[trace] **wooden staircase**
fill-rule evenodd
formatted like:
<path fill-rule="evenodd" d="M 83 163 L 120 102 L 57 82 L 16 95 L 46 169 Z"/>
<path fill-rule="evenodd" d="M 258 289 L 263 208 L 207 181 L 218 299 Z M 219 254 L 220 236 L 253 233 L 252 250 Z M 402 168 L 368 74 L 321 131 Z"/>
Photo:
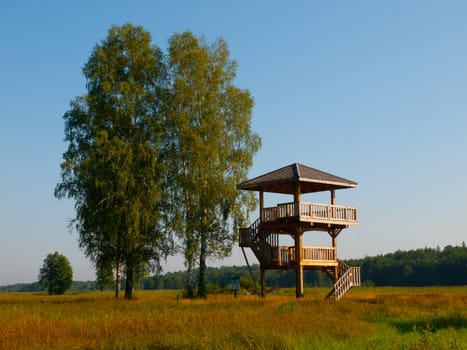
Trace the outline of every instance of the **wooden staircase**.
<path fill-rule="evenodd" d="M 265 232 L 260 229 L 260 220 L 258 219 L 248 228 L 244 229 L 240 229 L 240 247 L 250 247 L 261 264 L 267 265 L 271 265 L 273 259 L 273 255 L 274 248 L 278 248 L 279 236 L 277 233 L 273 233 Z"/>
<path fill-rule="evenodd" d="M 261 265 L 271 268 L 294 268 L 297 262 L 293 254 L 289 250 L 294 251 L 295 247 L 279 247 L 279 234 L 277 233 L 264 231 L 261 227 L 261 222 L 258 218 L 250 227 L 246 228 L 240 229 L 240 247 L 247 247 L 251 248 Z M 334 281 L 336 271 L 335 267 L 338 263 L 338 280 L 334 284 L 332 290 L 327 294 L 326 298 L 333 296 L 335 300 L 340 300 L 351 288 L 360 286 L 360 267 L 350 267 L 334 257 L 332 262 L 334 266 L 329 266 L 330 258 L 320 261 L 312 267 L 308 265 L 308 268 L 320 269 L 326 272 Z M 304 247 L 304 252 L 308 249 L 314 249 L 318 251 L 325 248 L 308 248 Z M 306 261 L 301 263 L 306 264 Z"/>
<path fill-rule="evenodd" d="M 341 261 L 339 261 L 339 276 L 338 280 L 334 284 L 332 290 L 327 294 L 326 298 L 333 296 L 336 301 L 340 300 L 352 287 L 358 287 L 361 285 L 360 272 L 360 267 L 350 267 Z"/>

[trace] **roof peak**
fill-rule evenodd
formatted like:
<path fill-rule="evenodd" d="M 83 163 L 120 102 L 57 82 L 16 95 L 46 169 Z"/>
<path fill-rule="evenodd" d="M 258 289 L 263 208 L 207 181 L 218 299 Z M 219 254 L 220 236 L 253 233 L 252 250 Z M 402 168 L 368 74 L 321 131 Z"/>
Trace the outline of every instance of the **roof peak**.
<path fill-rule="evenodd" d="M 298 163 L 293 164 L 295 165 L 297 176 L 300 177 L 300 165 L 302 164 Z"/>

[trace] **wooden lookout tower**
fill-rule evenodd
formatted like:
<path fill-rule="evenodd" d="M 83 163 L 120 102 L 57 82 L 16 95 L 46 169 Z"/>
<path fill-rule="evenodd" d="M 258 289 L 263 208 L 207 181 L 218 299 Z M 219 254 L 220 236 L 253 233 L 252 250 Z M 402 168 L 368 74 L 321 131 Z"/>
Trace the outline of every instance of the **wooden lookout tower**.
<path fill-rule="evenodd" d="M 238 185 L 237 189 L 259 191 L 260 216 L 250 227 L 240 229 L 240 248 L 250 247 L 260 263 L 261 277 L 261 296 L 265 297 L 265 270 L 273 269 L 295 270 L 296 298 L 303 297 L 303 273 L 304 269 L 317 270 L 322 270 L 332 278 L 334 283 L 333 288 L 328 295 L 338 300 L 353 286 L 360 286 L 360 269 L 356 267 L 349 267 L 337 258 L 337 238 L 343 229 L 357 224 L 357 208 L 336 205 L 336 190 L 356 187 L 358 183 L 299 164 L 295 163 L 247 181 Z M 303 234 L 309 231 L 318 231 L 327 232 L 331 239 L 331 246 L 327 247 L 307 246 L 302 245 Z M 264 192 L 292 195 L 293 201 L 285 203 L 272 207 L 264 207 Z M 330 204 L 322 204 L 301 201 L 301 196 L 308 193 L 323 192 L 330 191 Z M 290 235 L 294 241 L 294 246 L 280 246 L 280 235 Z"/>

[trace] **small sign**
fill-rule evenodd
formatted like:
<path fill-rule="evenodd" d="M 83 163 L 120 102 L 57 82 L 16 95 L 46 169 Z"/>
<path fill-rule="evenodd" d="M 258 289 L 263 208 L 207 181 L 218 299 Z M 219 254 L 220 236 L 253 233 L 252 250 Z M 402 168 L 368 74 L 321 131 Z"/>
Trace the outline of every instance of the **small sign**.
<path fill-rule="evenodd" d="M 239 290 L 240 288 L 240 278 L 236 277 L 231 279 L 232 290 Z"/>
<path fill-rule="evenodd" d="M 230 279 L 232 280 L 231 281 L 232 289 L 234 292 L 234 296 L 236 299 L 237 293 L 237 292 L 240 288 L 240 278 L 238 277 L 234 277 Z"/>

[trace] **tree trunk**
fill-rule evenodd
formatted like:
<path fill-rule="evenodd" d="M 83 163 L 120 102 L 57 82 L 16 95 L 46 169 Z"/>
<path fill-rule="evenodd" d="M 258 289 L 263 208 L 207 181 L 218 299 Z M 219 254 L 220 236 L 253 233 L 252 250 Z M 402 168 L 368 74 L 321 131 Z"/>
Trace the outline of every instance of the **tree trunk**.
<path fill-rule="evenodd" d="M 199 276 L 198 295 L 200 297 L 206 298 L 207 297 L 206 284 L 206 246 L 207 242 L 205 237 L 204 236 L 201 240 L 200 257 Z"/>
<path fill-rule="evenodd" d="M 132 298 L 133 289 L 134 279 L 133 272 L 133 268 L 127 266 L 126 275 L 125 294 L 124 299 L 127 300 L 131 300 Z"/>
<path fill-rule="evenodd" d="M 115 287 L 115 298 L 119 298 L 120 291 L 121 287 L 121 267 L 119 263 L 117 263 L 116 266 L 116 270 Z"/>
<path fill-rule="evenodd" d="M 187 280 L 187 284 L 186 289 L 187 297 L 192 298 L 194 298 L 194 286 L 193 267 L 193 259 L 188 259 L 187 264 L 188 262 L 187 271 L 188 275 Z"/>
<path fill-rule="evenodd" d="M 187 280 L 186 293 L 188 298 L 194 298 L 194 275 L 193 277 L 195 264 L 194 257 L 194 243 L 193 234 L 186 228 L 186 237 L 185 258 L 187 265 L 187 275 L 188 273 Z"/>

